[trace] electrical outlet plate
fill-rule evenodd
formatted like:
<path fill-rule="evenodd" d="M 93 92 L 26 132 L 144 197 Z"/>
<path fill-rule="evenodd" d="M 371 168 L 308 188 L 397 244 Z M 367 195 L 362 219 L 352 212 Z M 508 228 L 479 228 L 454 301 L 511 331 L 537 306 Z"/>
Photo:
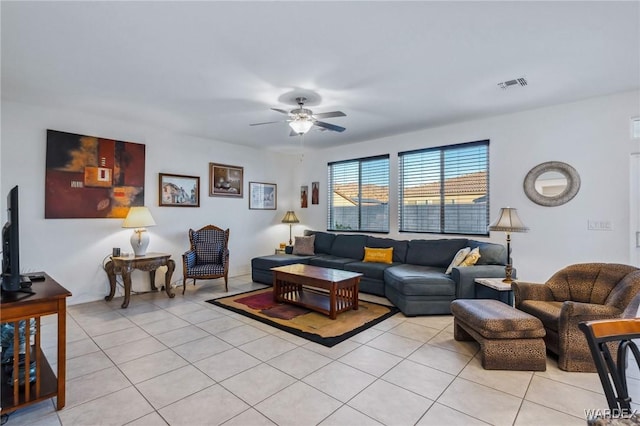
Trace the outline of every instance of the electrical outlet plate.
<path fill-rule="evenodd" d="M 605 220 L 588 220 L 588 224 L 587 228 L 588 230 L 601 231 L 612 231 L 613 227 L 611 221 Z"/>

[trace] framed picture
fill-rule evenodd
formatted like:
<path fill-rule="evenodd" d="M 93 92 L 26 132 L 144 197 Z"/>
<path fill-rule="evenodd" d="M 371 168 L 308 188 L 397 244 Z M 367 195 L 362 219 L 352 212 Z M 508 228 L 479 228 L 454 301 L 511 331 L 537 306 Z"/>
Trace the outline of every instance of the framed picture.
<path fill-rule="evenodd" d="M 200 207 L 200 177 L 196 176 L 192 176 L 169 174 L 159 173 L 159 206 L 192 207 Z"/>
<path fill-rule="evenodd" d="M 312 182 L 312 189 L 311 204 L 315 205 L 319 204 L 319 182 Z"/>
<path fill-rule="evenodd" d="M 249 209 L 277 210 L 277 185 L 275 184 L 258 182 L 249 182 Z"/>
<path fill-rule="evenodd" d="M 243 167 L 220 164 L 213 163 L 209 163 L 209 196 L 225 196 L 243 198 Z"/>
<path fill-rule="evenodd" d="M 304 185 L 305 186 L 301 186 L 301 190 L 300 194 L 301 198 L 301 208 L 307 208 L 308 206 L 308 186 Z"/>
<path fill-rule="evenodd" d="M 95 136 L 76 134 L 47 129 L 45 184 L 45 219 L 80 218 L 117 218 L 122 219 L 127 216 L 130 207 L 144 205 L 145 175 L 145 145 Z"/>

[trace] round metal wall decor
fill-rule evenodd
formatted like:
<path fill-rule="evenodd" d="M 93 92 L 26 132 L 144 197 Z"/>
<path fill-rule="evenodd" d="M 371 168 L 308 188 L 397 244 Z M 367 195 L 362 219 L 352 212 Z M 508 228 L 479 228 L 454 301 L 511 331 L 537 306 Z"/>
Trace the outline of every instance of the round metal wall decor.
<path fill-rule="evenodd" d="M 580 177 L 576 170 L 568 164 L 562 162 L 550 161 L 538 165 L 531 169 L 526 176 L 523 185 L 525 193 L 530 200 L 539 205 L 552 207 L 561 205 L 566 203 L 575 197 L 579 190 L 580 186 Z M 547 194 L 544 186 L 541 186 L 542 178 L 545 174 L 551 177 L 548 181 L 554 181 L 554 185 L 547 185 L 550 189 Z"/>

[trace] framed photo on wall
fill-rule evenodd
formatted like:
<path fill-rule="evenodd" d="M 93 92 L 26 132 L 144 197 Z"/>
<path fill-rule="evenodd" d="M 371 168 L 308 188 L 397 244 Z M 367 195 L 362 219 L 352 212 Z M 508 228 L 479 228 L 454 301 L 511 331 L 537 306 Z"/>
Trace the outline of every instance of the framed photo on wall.
<path fill-rule="evenodd" d="M 300 194 L 301 198 L 301 208 L 307 208 L 308 206 L 308 186 L 306 185 L 302 186 L 301 185 L 301 190 Z"/>
<path fill-rule="evenodd" d="M 312 182 L 312 187 L 311 204 L 314 205 L 318 205 L 319 203 L 319 182 L 315 181 L 317 182 Z"/>
<path fill-rule="evenodd" d="M 277 206 L 277 185 L 271 183 L 253 182 L 249 182 L 249 209 L 276 210 Z"/>
<path fill-rule="evenodd" d="M 209 185 L 209 196 L 225 196 L 243 198 L 243 167 L 213 163 L 209 163 L 209 176 L 210 180 Z"/>
<path fill-rule="evenodd" d="M 200 177 L 196 176 L 191 176 L 159 173 L 159 206 L 192 207 L 200 207 Z"/>

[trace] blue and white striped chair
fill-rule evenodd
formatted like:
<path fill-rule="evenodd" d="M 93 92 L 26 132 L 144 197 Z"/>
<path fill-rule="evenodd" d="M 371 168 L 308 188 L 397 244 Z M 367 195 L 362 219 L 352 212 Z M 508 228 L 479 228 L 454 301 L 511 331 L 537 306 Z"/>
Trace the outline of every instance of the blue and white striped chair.
<path fill-rule="evenodd" d="M 224 278 L 225 282 L 225 290 L 228 291 L 228 276 L 229 254 L 228 245 L 229 233 L 229 229 L 223 230 L 213 225 L 208 225 L 198 230 L 189 229 L 190 250 L 183 254 L 183 295 L 185 292 L 187 278 L 192 278 L 194 286 L 197 279 L 211 279 Z"/>

